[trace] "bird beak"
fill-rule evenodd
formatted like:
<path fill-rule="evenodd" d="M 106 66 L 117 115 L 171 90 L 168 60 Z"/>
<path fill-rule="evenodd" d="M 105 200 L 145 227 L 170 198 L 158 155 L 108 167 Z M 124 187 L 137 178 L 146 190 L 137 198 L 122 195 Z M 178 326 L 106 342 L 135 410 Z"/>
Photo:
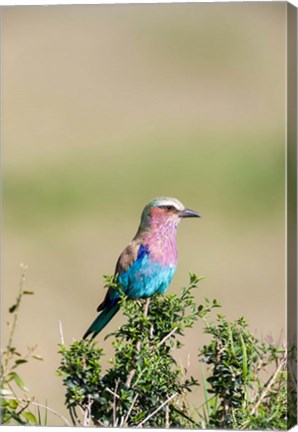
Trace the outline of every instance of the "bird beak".
<path fill-rule="evenodd" d="M 194 217 L 201 218 L 201 215 L 194 211 L 190 209 L 184 209 L 184 210 L 180 212 L 179 217 L 182 218 Z"/>

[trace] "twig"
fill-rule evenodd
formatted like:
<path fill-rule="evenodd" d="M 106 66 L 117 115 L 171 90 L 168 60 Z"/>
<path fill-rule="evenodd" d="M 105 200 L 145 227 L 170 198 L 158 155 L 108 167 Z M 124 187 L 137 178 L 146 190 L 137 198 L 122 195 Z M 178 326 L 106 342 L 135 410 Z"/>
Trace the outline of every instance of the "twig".
<path fill-rule="evenodd" d="M 90 425 L 91 409 L 92 403 L 93 405 L 93 399 L 92 401 L 89 394 L 88 396 L 88 404 L 86 408 L 85 409 L 83 422 L 83 426 L 85 427 Z"/>
<path fill-rule="evenodd" d="M 94 425 L 98 426 L 97 425 L 101 426 L 105 428 L 109 427 L 100 420 L 98 419 L 93 419 L 93 421 Z"/>
<path fill-rule="evenodd" d="M 136 372 L 136 368 L 135 368 L 131 370 L 127 377 L 126 382 L 126 386 L 129 388 L 131 385 L 132 380 Z M 147 317 L 149 308 L 150 298 L 147 298 L 145 303 L 144 310 L 144 317 Z M 141 340 L 139 339 L 136 344 L 136 352 L 138 353 L 140 352 L 141 344 Z"/>
<path fill-rule="evenodd" d="M 78 415 L 76 411 L 76 409 L 77 408 L 73 407 L 73 412 L 75 415 L 75 417 L 79 425 L 82 426 L 82 422 Z M 84 411 L 82 407 L 79 404 L 78 407 L 80 410 L 82 416 L 84 415 Z"/>
<path fill-rule="evenodd" d="M 150 339 L 153 339 L 154 333 L 154 325 L 152 324 L 150 328 Z"/>
<path fill-rule="evenodd" d="M 4 399 L 9 399 L 16 400 L 22 402 L 27 403 L 43 408 L 47 410 L 53 414 L 57 416 L 64 421 L 67 425 L 67 426 L 71 426 L 71 425 L 67 419 L 56 411 L 46 406 L 39 403 L 21 398 L 14 397 L 8 396 L 2 396 L 4 395 L 0 396 Z"/>
<path fill-rule="evenodd" d="M 139 396 L 139 394 L 136 394 L 127 413 L 124 419 L 123 424 L 122 426 L 122 422 L 121 424 L 121 427 L 127 423 L 129 417 L 131 413 L 136 401 Z"/>
<path fill-rule="evenodd" d="M 69 409 L 70 416 L 74 427 L 75 425 L 76 427 L 76 420 L 73 412 L 73 408 L 71 406 Z"/>
<path fill-rule="evenodd" d="M 14 395 L 14 399 L 17 399 L 18 397 L 13 387 L 10 383 L 9 381 L 7 384 L 10 390 L 13 394 Z"/>
<path fill-rule="evenodd" d="M 285 353 L 282 360 L 278 366 L 275 372 L 265 388 L 262 393 L 260 397 L 252 409 L 250 413 L 250 416 L 254 415 L 258 408 L 261 404 L 264 399 L 269 392 L 281 369 L 282 369 L 286 362 L 286 351 Z"/>
<path fill-rule="evenodd" d="M 147 298 L 145 303 L 144 310 L 144 316 L 147 317 L 148 313 L 149 306 L 150 300 L 150 298 Z"/>
<path fill-rule="evenodd" d="M 177 407 L 173 406 L 172 409 L 181 416 L 187 420 L 192 424 L 198 429 L 202 429 L 202 426 L 200 425 L 192 419 L 182 411 L 180 411 Z"/>
<path fill-rule="evenodd" d="M 135 368 L 131 370 L 127 377 L 126 382 L 126 386 L 129 388 L 131 385 L 131 383 L 136 372 L 136 370 Z M 139 339 L 136 344 L 136 352 L 139 352 L 140 350 L 141 345 L 141 341 Z"/>
<path fill-rule="evenodd" d="M 132 387 L 135 387 L 138 383 L 140 380 L 142 376 L 145 372 L 147 370 L 143 369 L 142 369 L 139 374 Z"/>
<path fill-rule="evenodd" d="M 137 425 L 137 429 L 138 428 L 142 427 L 144 423 L 145 423 L 159 411 L 167 404 L 179 394 L 176 392 L 164 402 L 155 410 L 150 414 L 143 420 Z"/>
<path fill-rule="evenodd" d="M 114 398 L 113 399 L 113 427 L 116 427 L 116 419 L 117 403 L 117 397 L 119 400 L 119 397 L 116 392 L 117 392 L 119 383 L 119 380 L 117 380 L 117 382 L 115 384 L 115 391 L 113 393 Z"/>
<path fill-rule="evenodd" d="M 113 391 L 107 387 L 106 386 L 106 390 L 111 394 L 118 399 L 120 399 L 120 396 Z"/>
<path fill-rule="evenodd" d="M 165 427 L 167 430 L 170 426 L 169 413 L 169 406 L 167 403 L 166 407 L 165 416 Z"/>
<path fill-rule="evenodd" d="M 19 410 L 16 414 L 18 415 L 16 416 L 20 416 L 21 413 L 26 410 L 29 405 L 30 405 L 30 401 L 26 401 L 25 403 L 27 404 Z"/>
<path fill-rule="evenodd" d="M 63 321 L 59 320 L 59 326 L 60 340 L 62 345 L 64 345 L 64 338 L 63 331 L 62 322 Z"/>
<path fill-rule="evenodd" d="M 157 345 L 159 347 L 161 345 L 169 338 L 177 331 L 178 327 L 174 327 L 176 328 L 172 329 L 172 331 L 165 336 Z"/>
<path fill-rule="evenodd" d="M 23 293 L 23 289 L 25 278 L 25 273 L 28 267 L 26 265 L 22 264 L 20 266 L 22 270 L 21 279 L 19 285 L 19 291 L 14 308 L 14 315 L 11 329 L 10 330 L 9 338 L 7 346 L 7 352 L 8 354 L 5 360 L 5 367 L 7 366 L 9 361 L 11 357 L 11 351 L 13 338 L 16 328 L 18 320 L 18 311 L 20 303 L 22 299 Z"/>

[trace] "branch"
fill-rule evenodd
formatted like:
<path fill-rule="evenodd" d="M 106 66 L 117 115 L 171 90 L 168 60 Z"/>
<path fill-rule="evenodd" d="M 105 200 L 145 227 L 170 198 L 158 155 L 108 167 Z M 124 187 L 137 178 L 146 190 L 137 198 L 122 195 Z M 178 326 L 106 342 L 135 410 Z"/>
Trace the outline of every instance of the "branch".
<path fill-rule="evenodd" d="M 269 382 L 267 386 L 266 386 L 257 402 L 252 409 L 250 413 L 250 416 L 254 415 L 266 396 L 269 392 L 277 377 L 280 371 L 284 366 L 286 362 L 286 350 L 283 357 L 275 372 Z"/>
<path fill-rule="evenodd" d="M 127 423 L 129 417 L 131 413 L 136 401 L 139 396 L 139 394 L 136 394 L 127 413 L 124 419 L 123 424 L 123 425 L 121 423 L 120 427 L 121 427 Z"/>
<path fill-rule="evenodd" d="M 62 322 L 63 321 L 59 320 L 59 329 L 61 344 L 64 345 L 64 338 L 63 331 Z"/>
<path fill-rule="evenodd" d="M 18 298 L 17 296 L 16 303 L 9 309 L 9 313 L 10 312 L 14 311 L 12 326 L 10 329 L 9 338 L 7 346 L 7 356 L 4 361 L 5 365 L 5 369 L 6 368 L 8 364 L 11 357 L 12 342 L 18 321 L 18 311 L 23 295 L 23 290 L 27 267 L 24 263 L 20 265 L 22 271 L 21 275 L 21 279 L 19 285 L 19 289 Z"/>
<path fill-rule="evenodd" d="M 26 403 L 31 404 L 35 406 L 43 408 L 55 415 L 57 416 L 65 422 L 67 426 L 71 426 L 71 425 L 67 419 L 56 411 L 46 406 L 39 403 L 21 398 L 8 396 L 0 396 L 4 399 L 8 399 L 15 400 Z"/>
<path fill-rule="evenodd" d="M 83 422 L 83 426 L 85 427 L 90 425 L 91 409 L 92 403 L 93 405 L 93 401 L 90 397 L 90 395 L 88 395 L 88 404 L 86 408 L 85 409 Z"/>
<path fill-rule="evenodd" d="M 169 429 L 170 425 L 169 409 L 168 403 L 166 406 L 165 419 L 165 428 L 168 429 Z"/>
<path fill-rule="evenodd" d="M 172 329 L 172 331 L 163 338 L 157 345 L 158 348 L 161 345 L 169 338 L 177 331 L 178 327 L 174 327 L 176 328 Z"/>
<path fill-rule="evenodd" d="M 129 388 L 131 385 L 132 380 L 136 372 L 136 370 L 135 368 L 131 370 L 127 377 L 126 382 L 126 386 Z M 150 298 L 147 298 L 146 301 L 144 308 L 144 317 L 147 317 L 148 313 L 149 304 L 150 302 Z M 141 340 L 139 339 L 136 344 L 136 351 L 137 353 L 140 352 L 141 344 Z"/>
<path fill-rule="evenodd" d="M 113 391 L 107 387 L 106 386 L 106 390 L 111 394 L 118 399 L 120 399 L 120 396 Z"/>
<path fill-rule="evenodd" d="M 115 388 L 113 402 L 113 427 L 116 427 L 116 420 L 117 404 L 117 399 L 119 399 L 119 397 L 116 392 L 117 392 L 119 383 L 119 381 L 118 379 L 115 385 Z"/>
<path fill-rule="evenodd" d="M 108 426 L 101 421 L 102 420 L 97 419 L 93 418 L 95 419 L 92 419 L 95 426 L 100 426 L 104 428 L 110 427 Z"/>
<path fill-rule="evenodd" d="M 70 416 L 74 427 L 75 426 L 77 425 L 76 422 L 76 416 L 74 412 L 74 409 L 71 407 L 69 407 L 69 410 Z"/>
<path fill-rule="evenodd" d="M 150 414 L 141 422 L 137 425 L 137 429 L 138 428 L 142 427 L 144 423 L 145 423 L 159 411 L 167 404 L 179 394 L 176 392 L 164 402 L 155 410 Z"/>

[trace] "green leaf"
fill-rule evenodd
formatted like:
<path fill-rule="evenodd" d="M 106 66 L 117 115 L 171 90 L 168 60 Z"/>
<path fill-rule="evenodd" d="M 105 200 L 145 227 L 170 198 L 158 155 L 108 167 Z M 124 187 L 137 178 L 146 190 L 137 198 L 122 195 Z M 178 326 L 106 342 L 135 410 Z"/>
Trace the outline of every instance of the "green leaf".
<path fill-rule="evenodd" d="M 22 414 L 26 421 L 32 424 L 37 424 L 37 420 L 35 416 L 29 411 L 23 413 Z"/>
<path fill-rule="evenodd" d="M 37 406 L 37 413 L 38 417 L 37 422 L 40 427 L 42 424 L 41 417 L 40 408 L 41 407 Z"/>
<path fill-rule="evenodd" d="M 32 355 L 32 359 L 33 358 L 37 360 L 43 361 L 43 358 L 39 355 Z"/>
<path fill-rule="evenodd" d="M 247 378 L 247 374 L 248 370 L 247 363 L 247 352 L 245 344 L 243 338 L 242 334 L 240 332 L 240 336 L 242 351 L 242 363 L 243 377 L 246 382 Z"/>
<path fill-rule="evenodd" d="M 45 405 L 46 405 L 45 413 L 44 422 L 45 427 L 47 425 L 48 417 L 47 400 Z"/>
<path fill-rule="evenodd" d="M 12 408 L 14 410 L 18 407 L 19 403 L 18 401 L 14 399 L 10 399 L 8 402 L 8 403 L 11 409 Z"/>
<path fill-rule="evenodd" d="M 228 332 L 230 345 L 232 354 L 233 354 L 235 360 L 238 362 L 238 360 L 235 350 L 234 342 L 233 337 L 231 326 L 230 322 L 229 324 L 228 322 Z"/>
<path fill-rule="evenodd" d="M 9 313 L 13 313 L 17 310 L 18 306 L 18 304 L 15 304 L 9 308 Z"/>
<path fill-rule="evenodd" d="M 6 395 L 10 395 L 13 393 L 8 389 L 7 389 L 4 388 L 0 389 L 0 394 L 4 396 Z"/>
<path fill-rule="evenodd" d="M 210 397 L 208 393 L 207 384 L 207 382 L 204 370 L 202 366 L 201 367 L 202 381 L 204 394 L 205 404 L 205 405 L 207 409 L 208 419 L 210 416 L 210 400 L 209 402 Z"/>
<path fill-rule="evenodd" d="M 32 291 L 25 290 L 24 289 L 23 294 L 28 295 L 32 295 L 35 293 Z"/>
<path fill-rule="evenodd" d="M 25 384 L 23 380 L 17 373 L 13 372 L 9 374 L 9 379 L 7 380 L 11 381 L 13 380 L 18 385 L 20 389 L 27 392 L 28 390 L 28 389 Z"/>
<path fill-rule="evenodd" d="M 24 359 L 19 359 L 15 361 L 15 364 L 18 365 L 25 363 L 29 362 L 28 361 Z"/>

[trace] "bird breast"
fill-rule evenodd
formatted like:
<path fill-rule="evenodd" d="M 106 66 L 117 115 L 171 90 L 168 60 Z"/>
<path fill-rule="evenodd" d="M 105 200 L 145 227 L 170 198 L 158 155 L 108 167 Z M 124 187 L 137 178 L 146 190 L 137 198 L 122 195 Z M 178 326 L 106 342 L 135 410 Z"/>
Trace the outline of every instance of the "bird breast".
<path fill-rule="evenodd" d="M 151 260 L 160 264 L 164 266 L 175 265 L 177 264 L 178 256 L 176 244 L 176 240 L 175 236 L 171 235 L 167 235 L 154 235 L 148 238 L 146 244 L 147 242 L 150 252 L 150 256 Z"/>

